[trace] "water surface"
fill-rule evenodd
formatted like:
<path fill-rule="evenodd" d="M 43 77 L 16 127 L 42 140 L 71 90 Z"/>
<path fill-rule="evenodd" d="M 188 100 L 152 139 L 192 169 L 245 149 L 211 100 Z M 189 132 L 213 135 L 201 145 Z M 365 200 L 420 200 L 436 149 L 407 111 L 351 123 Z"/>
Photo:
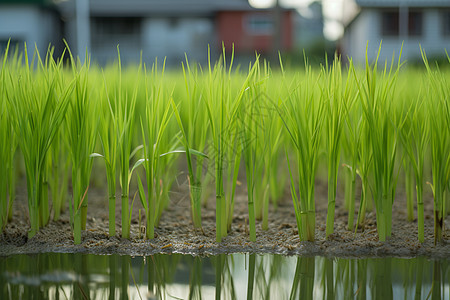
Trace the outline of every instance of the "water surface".
<path fill-rule="evenodd" d="M 7 299 L 259 299 L 446 299 L 450 299 L 450 260 L 431 260 L 422 257 L 409 259 L 391 258 L 353 259 L 314 257 L 289 257 L 278 255 L 253 255 L 244 254 L 222 255 L 210 257 L 196 257 L 178 254 L 167 255 L 163 254 L 145 257 L 135 257 L 114 255 L 62 254 L 48 253 L 36 255 L 16 255 L 0 259 L 0 299 Z"/>

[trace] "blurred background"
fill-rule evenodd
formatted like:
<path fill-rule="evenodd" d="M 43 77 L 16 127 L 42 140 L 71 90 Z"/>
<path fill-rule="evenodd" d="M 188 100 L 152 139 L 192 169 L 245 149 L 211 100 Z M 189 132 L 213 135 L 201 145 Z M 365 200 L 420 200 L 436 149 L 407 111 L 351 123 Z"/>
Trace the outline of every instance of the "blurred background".
<path fill-rule="evenodd" d="M 230 0 L 0 0 L 0 48 L 4 49 L 8 41 L 22 48 L 25 41 L 30 52 L 35 44 L 40 53 L 45 53 L 50 43 L 55 47 L 55 55 L 59 56 L 64 48 L 63 39 L 67 41 L 72 51 L 83 60 L 87 49 L 92 60 L 102 65 L 117 59 L 117 45 L 120 45 L 121 60 L 126 63 L 137 63 L 141 56 L 146 63 L 166 57 L 168 66 L 179 65 L 185 58 L 185 52 L 191 61 L 202 63 L 207 62 L 208 46 L 210 46 L 212 59 L 217 59 L 222 52 L 222 42 L 227 52 L 231 53 L 233 44 L 235 56 L 241 60 L 254 58 L 255 51 L 269 59 L 276 60 L 280 50 L 285 60 L 301 62 L 304 51 L 310 60 L 323 60 L 326 54 L 331 57 L 336 51 L 344 57 L 350 56 L 357 64 L 364 63 L 367 42 L 369 60 L 375 59 L 381 40 L 382 44 L 381 60 L 390 60 L 394 51 L 398 55 L 403 42 L 403 58 L 412 61 L 420 61 L 419 44 L 425 49 L 429 57 L 445 58 L 445 48 L 450 48 L 450 0 Z"/>

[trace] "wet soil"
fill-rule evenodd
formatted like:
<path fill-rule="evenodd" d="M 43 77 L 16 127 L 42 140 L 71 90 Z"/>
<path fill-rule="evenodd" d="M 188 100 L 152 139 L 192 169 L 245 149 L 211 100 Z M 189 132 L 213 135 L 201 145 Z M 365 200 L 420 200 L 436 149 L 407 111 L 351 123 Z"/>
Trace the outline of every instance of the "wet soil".
<path fill-rule="evenodd" d="M 212 255 L 220 253 L 236 253 L 240 252 L 281 254 L 288 255 L 319 255 L 329 257 L 384 257 L 388 256 L 403 257 L 426 256 L 432 258 L 450 258 L 450 217 L 445 222 L 444 241 L 434 246 L 433 227 L 433 208 L 432 199 L 428 197 L 425 208 L 425 242 L 422 244 L 417 241 L 417 221 L 406 222 L 406 204 L 403 195 L 396 196 L 393 212 L 392 236 L 384 242 L 378 242 L 375 212 L 368 212 L 364 228 L 359 228 L 356 233 L 346 230 L 348 214 L 343 206 L 342 191 L 338 196 L 336 205 L 335 232 L 326 240 L 325 235 L 327 206 L 326 202 L 327 184 L 320 181 L 316 186 L 316 233 L 314 242 L 303 242 L 299 240 L 292 201 L 288 190 L 275 211 L 271 205 L 269 213 L 269 230 L 261 230 L 261 222 L 257 221 L 257 242 L 250 242 L 248 232 L 246 193 L 243 187 L 237 196 L 231 232 L 219 243 L 215 242 L 215 208 L 214 199 L 210 200 L 207 206 L 203 208 L 202 217 L 203 232 L 194 229 L 191 220 L 187 189 L 182 189 L 172 194 L 168 209 L 163 213 L 159 226 L 155 229 L 156 238 L 152 240 L 143 239 L 145 217 L 142 218 L 139 228 L 138 206 L 135 202 L 131 223 L 131 236 L 129 240 L 120 237 L 120 200 L 117 201 L 116 222 L 117 236 L 108 237 L 108 207 L 104 188 L 94 188 L 89 191 L 89 202 L 87 228 L 82 234 L 82 243 L 74 246 L 68 209 L 58 221 L 52 221 L 30 240 L 27 235 L 29 229 L 28 212 L 25 189 L 18 193 L 12 222 L 7 225 L 5 230 L 0 236 L 0 256 L 49 252 L 105 254 L 148 255 L 159 253 L 180 253 L 198 255 Z"/>

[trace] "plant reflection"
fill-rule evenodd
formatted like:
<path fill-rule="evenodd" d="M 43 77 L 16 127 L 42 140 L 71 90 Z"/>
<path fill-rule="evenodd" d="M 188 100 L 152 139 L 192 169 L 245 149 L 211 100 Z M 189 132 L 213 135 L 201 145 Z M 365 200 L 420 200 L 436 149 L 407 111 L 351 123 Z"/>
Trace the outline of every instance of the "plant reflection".
<path fill-rule="evenodd" d="M 330 299 L 427 299 L 450 299 L 449 268 L 449 260 L 436 260 L 432 261 L 422 257 L 410 259 L 384 258 L 370 259 L 349 259 L 314 257 L 290 257 L 275 255 L 240 254 L 205 257 L 196 257 L 185 255 L 156 255 L 145 257 L 136 257 L 113 255 L 105 256 L 78 254 L 41 254 L 37 255 L 19 255 L 0 258 L 0 299 L 7 299 L 142 299 Z"/>

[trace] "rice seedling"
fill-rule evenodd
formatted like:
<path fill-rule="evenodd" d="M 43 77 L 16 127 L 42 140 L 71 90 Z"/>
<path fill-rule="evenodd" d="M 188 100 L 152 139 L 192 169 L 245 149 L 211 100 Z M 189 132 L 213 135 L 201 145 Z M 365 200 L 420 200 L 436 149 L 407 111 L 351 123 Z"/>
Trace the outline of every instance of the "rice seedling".
<path fill-rule="evenodd" d="M 21 57 L 17 47 L 8 61 L 9 52 L 9 42 L 8 42 L 3 59 L 2 68 L 0 74 L 0 80 L 1 84 L 0 89 L 0 122 L 1 126 L 0 133 L 3 143 L 0 150 L 0 156 L 3 163 L 0 169 L 2 181 L 0 184 L 0 232 L 3 230 L 7 223 L 12 220 L 12 211 L 13 203 L 16 197 L 15 185 L 16 181 L 16 152 L 18 145 L 18 141 L 12 123 L 11 116 L 8 112 L 6 94 L 7 88 L 6 68 L 8 68 L 8 73 L 21 67 Z"/>
<path fill-rule="evenodd" d="M 105 97 L 103 97 L 101 103 L 103 107 L 101 109 L 102 113 L 100 119 L 98 128 L 99 136 L 102 148 L 103 154 L 96 153 L 92 153 L 90 157 L 102 157 L 105 163 L 108 191 L 109 233 L 110 236 L 115 236 L 116 234 L 115 222 L 116 218 L 116 178 L 118 154 L 118 148 L 117 148 L 119 137 L 117 117 L 112 110 L 111 103 L 105 92 Z"/>
<path fill-rule="evenodd" d="M 189 151 L 190 147 L 196 149 L 202 153 L 206 149 L 207 136 L 209 123 L 207 118 L 203 92 L 199 84 L 199 78 L 198 73 L 193 70 L 192 71 L 186 56 L 186 66 L 182 64 L 183 74 L 186 92 L 186 96 L 181 104 L 187 108 L 183 118 L 177 116 L 177 120 L 183 135 L 188 166 L 191 207 L 191 211 L 193 222 L 195 228 L 201 228 L 201 211 L 202 195 L 206 186 L 201 182 L 205 180 L 203 176 L 204 161 L 207 155 L 196 155 L 196 163 L 195 172 L 192 165 L 192 157 Z M 186 128 L 186 132 L 183 127 L 182 119 L 185 119 Z M 178 110 L 174 106 L 174 110 L 178 116 Z"/>
<path fill-rule="evenodd" d="M 224 136 L 226 133 L 226 103 L 224 82 L 226 78 L 223 74 L 225 66 L 221 66 L 216 64 L 212 70 L 210 59 L 208 59 L 208 77 L 205 103 L 207 108 L 210 125 L 211 135 L 213 142 L 214 171 L 215 171 L 216 199 L 216 241 L 220 242 L 222 237 L 226 235 L 226 228 L 225 223 L 228 215 L 226 207 L 225 199 L 223 167 L 225 154 L 225 140 Z"/>
<path fill-rule="evenodd" d="M 227 151 L 225 151 L 225 166 L 224 168 L 226 173 L 225 180 L 225 193 L 224 197 L 225 201 L 225 216 L 223 219 L 223 226 L 225 234 L 232 229 L 231 228 L 236 196 L 236 191 L 238 184 L 238 174 L 239 174 L 243 148 L 240 127 L 236 124 L 230 124 L 230 131 L 226 133 L 227 139 Z"/>
<path fill-rule="evenodd" d="M 118 157 L 119 167 L 119 182 L 122 190 L 121 199 L 121 214 L 122 238 L 130 238 L 130 219 L 129 190 L 130 181 L 134 170 L 141 162 L 135 164 L 130 170 L 130 162 L 136 154 L 144 146 L 140 145 L 133 149 L 132 146 L 135 122 L 135 112 L 138 89 L 138 85 L 140 81 L 141 65 L 139 65 L 136 76 L 134 89 L 130 95 L 128 90 L 123 88 L 122 77 L 122 70 L 119 47 L 117 48 L 118 54 L 118 59 L 116 72 L 117 76 L 109 79 L 113 82 L 111 95 L 105 78 L 105 88 L 106 96 L 110 113 L 101 123 L 102 128 L 100 131 L 101 139 L 104 155 L 94 153 L 90 156 L 104 157 L 107 168 L 108 192 L 109 214 L 109 232 L 111 236 L 115 234 L 115 210 L 115 183 L 116 161 Z M 106 132 L 107 123 L 112 124 L 111 132 Z"/>
<path fill-rule="evenodd" d="M 231 72 L 233 64 L 233 55 L 228 69 L 226 65 L 225 54 L 223 52 L 223 64 L 216 64 L 213 69 L 209 59 L 208 69 L 206 95 L 205 101 L 210 125 L 211 134 L 213 142 L 213 154 L 207 156 L 214 157 L 214 166 L 216 186 L 216 241 L 220 242 L 222 238 L 227 235 L 228 226 L 227 222 L 231 219 L 234 203 L 234 194 L 228 196 L 231 201 L 227 201 L 224 186 L 224 173 L 226 170 L 224 164 L 227 153 L 239 153 L 236 143 L 238 143 L 236 124 L 235 120 L 238 116 L 239 108 L 245 92 L 248 88 L 249 74 L 237 94 L 233 97 L 231 93 Z M 250 193 L 252 183 L 247 183 L 249 188 L 248 194 L 250 198 L 248 202 L 249 206 L 250 238 L 252 240 L 256 239 L 254 224 L 254 211 L 252 199 Z M 235 191 L 240 154 L 238 154 L 229 162 L 233 169 L 230 174 L 231 180 L 227 182 L 232 186 L 231 190 Z M 255 70 L 255 64 L 251 69 Z"/>
<path fill-rule="evenodd" d="M 400 65 L 401 52 L 398 61 L 397 67 L 394 69 L 394 59 L 393 57 L 389 70 L 385 64 L 380 80 L 378 78 L 378 62 L 376 59 L 372 68 L 366 58 L 365 80 L 359 80 L 354 72 L 356 81 L 358 86 L 360 102 L 363 110 L 364 117 L 370 138 L 369 141 L 373 159 L 372 161 L 374 178 L 373 193 L 376 208 L 377 228 L 380 241 L 385 241 L 386 238 L 391 236 L 392 222 L 392 207 L 398 177 L 395 172 L 395 161 L 397 154 L 397 128 L 401 128 L 402 120 L 397 118 L 394 105 L 390 99 L 394 98 L 395 83 L 401 64 Z"/>
<path fill-rule="evenodd" d="M 148 82 L 145 65 L 144 66 L 146 105 L 146 113 L 144 121 L 141 118 L 141 128 L 143 139 L 144 158 L 139 160 L 135 166 L 138 164 L 143 164 L 145 170 L 147 187 L 147 198 L 145 196 L 140 178 L 139 179 L 140 198 L 144 208 L 147 220 L 146 231 L 146 237 L 150 239 L 154 239 L 154 228 L 156 221 L 161 212 L 160 205 L 157 201 L 160 197 L 161 170 L 165 170 L 166 165 L 161 164 L 162 147 L 163 135 L 168 125 L 172 115 L 170 108 L 172 102 L 168 101 L 168 96 L 163 90 L 159 78 L 157 60 L 152 69 L 152 85 L 150 89 L 150 82 Z M 162 71 L 160 76 L 164 75 L 165 64 L 163 64 Z M 175 147 L 178 145 L 174 142 L 171 146 Z"/>
<path fill-rule="evenodd" d="M 358 171 L 358 161 L 361 156 L 362 165 L 364 171 L 364 162 L 367 164 L 371 161 L 364 156 L 368 151 L 360 151 L 362 128 L 362 120 L 360 112 L 355 104 L 358 96 L 353 85 L 351 83 L 351 71 L 354 67 L 352 61 L 350 60 L 348 75 L 346 85 L 349 88 L 353 88 L 349 102 L 345 107 L 345 125 L 342 130 L 344 131 L 342 146 L 344 153 L 344 159 L 345 163 L 343 165 L 348 170 L 345 174 L 345 205 L 348 210 L 348 217 L 347 230 L 353 230 L 354 224 L 356 185 L 356 179 L 358 172 L 360 175 L 362 171 Z M 360 210 L 365 208 L 365 203 L 363 196 L 361 200 Z M 365 184 L 363 184 L 363 188 L 365 188 Z"/>
<path fill-rule="evenodd" d="M 5 133 L 3 141 L 7 141 L 3 147 L 5 161 L 4 167 L 5 167 L 7 171 L 5 174 L 5 180 L 6 188 L 8 196 L 7 201 L 7 206 L 3 207 L 7 210 L 3 211 L 3 213 L 6 213 L 6 222 L 2 223 L 4 225 L 12 220 L 12 214 L 13 204 L 15 200 L 16 196 L 16 163 L 17 142 L 17 138 L 14 132 L 10 118 L 6 116 L 5 110 L 2 121 L 7 123 L 3 123 L 4 127 Z M 0 232 L 2 227 L 0 225 Z"/>
<path fill-rule="evenodd" d="M 163 155 L 166 154 L 176 153 L 176 149 L 178 149 L 180 144 L 179 135 L 180 134 L 173 118 L 169 118 L 169 122 L 161 138 L 159 148 L 160 153 L 164 153 L 159 156 L 157 179 L 160 178 L 156 181 L 160 184 L 157 185 L 156 201 L 155 222 L 155 226 L 158 226 L 163 212 L 170 204 L 172 189 L 171 191 L 172 185 L 177 181 L 178 170 L 174 167 L 179 163 L 178 155 Z M 192 148 L 190 152 L 191 158 L 195 151 Z"/>
<path fill-rule="evenodd" d="M 247 184 L 247 193 L 248 201 L 249 219 L 250 241 L 256 241 L 255 201 L 255 196 L 256 182 L 260 180 L 257 178 L 256 169 L 257 162 L 256 155 L 256 149 L 258 141 L 258 135 L 256 131 L 257 126 L 254 119 L 256 114 L 256 97 L 254 88 L 251 88 L 247 94 L 250 102 L 245 104 L 244 109 L 243 123 L 245 124 L 241 129 L 242 148 L 244 156 Z"/>
<path fill-rule="evenodd" d="M 4 77 L 5 75 L 6 59 L 7 55 L 5 55 L 0 75 L 0 81 L 2 84 L 0 88 L 0 138 L 3 142 L 0 146 L 0 161 L 5 162 L 9 161 L 8 157 L 10 152 L 9 149 L 9 144 L 11 132 L 8 124 L 11 124 L 7 115 L 5 94 L 4 90 L 6 81 Z M 8 163 L 0 163 L 0 178 L 3 178 L 0 181 L 0 232 L 2 232 L 7 223 L 8 215 L 7 183 L 6 179 L 8 175 Z M 7 48 L 6 54 L 8 50 Z"/>
<path fill-rule="evenodd" d="M 256 173 L 258 178 L 263 178 L 257 184 L 255 199 L 259 199 L 255 204 L 256 209 L 255 211 L 256 219 L 262 219 L 262 228 L 266 230 L 269 199 L 275 209 L 277 209 L 277 202 L 283 195 L 288 177 L 285 171 L 284 158 L 284 148 L 286 145 L 283 123 L 277 112 L 283 101 L 288 96 L 288 92 L 284 85 L 280 85 L 280 73 L 271 70 L 268 62 L 264 61 L 258 69 L 254 84 L 256 91 L 256 95 L 257 109 L 253 121 L 256 125 L 258 136 L 258 141 L 256 149 L 258 160 Z"/>
<path fill-rule="evenodd" d="M 369 207 L 372 207 L 372 196 L 370 183 L 372 167 L 373 155 L 370 142 L 370 128 L 364 120 L 364 116 L 361 111 L 358 112 L 359 116 L 352 123 L 357 124 L 353 133 L 352 139 L 356 142 L 357 149 L 352 149 L 356 152 L 353 157 L 357 162 L 351 170 L 352 172 L 352 183 L 354 178 L 356 179 L 355 173 L 361 178 L 361 188 L 360 203 L 355 230 L 355 233 L 359 226 L 364 230 L 364 226 L 366 211 Z M 348 230 L 352 229 L 350 226 L 352 221 L 350 218 L 348 224 Z M 351 201 L 354 201 L 353 196 Z M 360 106 L 359 110 L 362 110 Z M 350 127 L 351 123 L 348 123 Z"/>
<path fill-rule="evenodd" d="M 430 133 L 430 128 L 427 114 L 424 109 L 425 104 L 424 99 L 420 97 L 410 104 L 411 106 L 405 120 L 405 124 L 400 132 L 399 136 L 402 142 L 403 148 L 407 155 L 404 161 L 406 181 L 405 186 L 407 194 L 412 192 L 410 190 L 415 181 L 417 204 L 418 239 L 422 244 L 424 241 L 424 206 L 423 197 L 424 175 L 424 167 L 425 155 L 429 147 Z M 412 204 L 408 204 L 407 207 L 408 220 L 412 221 L 414 218 Z M 407 203 L 412 200 L 412 195 L 407 195 Z"/>
<path fill-rule="evenodd" d="M 249 71 L 247 81 L 248 88 L 246 88 L 240 105 L 239 118 L 240 122 L 239 127 L 240 146 L 243 152 L 246 174 L 249 216 L 250 240 L 255 242 L 256 238 L 256 219 L 264 219 L 262 226 L 263 229 L 267 229 L 268 200 L 268 177 L 264 178 L 264 169 L 267 155 L 265 151 L 269 151 L 267 142 L 268 132 L 264 131 L 263 123 L 267 118 L 264 111 L 264 83 L 267 78 L 261 78 L 259 57 L 257 57 L 253 65 L 249 65 Z"/>
<path fill-rule="evenodd" d="M 33 237 L 39 229 L 40 225 L 47 222 L 45 213 L 41 209 L 49 199 L 43 199 L 43 182 L 45 177 L 47 153 L 55 136 L 64 119 L 69 102 L 69 96 L 73 87 L 72 83 L 66 85 L 62 91 L 54 88 L 61 75 L 62 61 L 56 63 L 52 57 L 52 51 L 48 51 L 44 65 L 36 49 L 35 53 L 38 58 L 38 69 L 44 73 L 48 70 L 47 76 L 33 76 L 32 66 L 29 62 L 26 44 L 24 54 L 25 65 L 17 72 L 21 75 L 17 77 L 9 73 L 9 81 L 11 89 L 6 90 L 8 108 L 16 135 L 20 137 L 18 142 L 25 163 L 27 182 L 28 204 L 31 228 L 29 232 L 29 238 Z"/>
<path fill-rule="evenodd" d="M 428 93 L 432 95 L 429 100 L 431 103 L 428 107 L 428 116 L 430 131 L 431 159 L 432 171 L 432 176 L 433 180 L 431 185 L 434 198 L 434 240 L 435 244 L 442 241 L 442 233 L 444 228 L 445 204 L 444 196 L 450 177 L 450 143 L 449 139 L 450 127 L 450 111 L 449 102 L 450 88 L 445 78 L 441 73 L 439 69 L 433 71 L 430 67 L 425 52 L 421 49 L 422 56 L 427 72 L 429 87 Z"/>
<path fill-rule="evenodd" d="M 328 172 L 328 206 L 326 232 L 327 237 L 334 232 L 334 221 L 338 171 L 340 163 L 341 143 L 341 138 L 348 108 L 351 97 L 349 85 L 349 80 L 343 87 L 340 59 L 336 56 L 330 69 L 328 67 L 328 63 L 326 63 L 324 73 L 326 86 L 322 88 L 322 97 L 324 97 L 326 110 L 324 123 L 325 123 Z"/>
<path fill-rule="evenodd" d="M 73 191 L 72 200 L 69 206 L 70 210 L 71 219 L 73 226 L 74 244 L 81 244 L 81 230 L 86 230 L 86 224 L 88 201 L 88 194 L 89 182 L 93 161 L 90 156 L 94 151 L 97 135 L 98 118 L 97 116 L 98 106 L 96 101 L 94 101 L 88 84 L 89 80 L 89 58 L 86 54 L 86 59 L 83 65 L 76 63 L 69 49 L 70 56 L 73 75 L 75 82 L 74 92 L 70 102 L 66 117 L 67 127 L 67 137 L 72 163 L 72 189 Z"/>
<path fill-rule="evenodd" d="M 261 180 L 255 180 L 255 185 L 253 189 L 254 197 L 255 216 L 257 220 L 262 220 L 261 227 L 264 231 L 268 229 L 268 214 L 270 193 L 270 189 L 274 188 L 272 203 L 276 203 L 280 188 L 276 189 L 279 184 L 276 179 L 279 174 L 277 166 L 280 155 L 282 131 L 282 125 L 272 105 L 276 105 L 269 97 L 267 84 L 270 74 L 268 63 L 264 61 L 263 68 L 259 67 L 255 69 L 252 81 L 246 95 L 243 108 L 244 116 L 247 115 L 247 120 L 241 127 L 246 128 L 248 141 L 254 144 L 254 164 L 253 177 Z M 251 129 L 247 128 L 251 121 Z"/>
<path fill-rule="evenodd" d="M 317 94 L 317 82 L 322 75 L 322 71 L 316 76 L 309 65 L 305 65 L 305 79 L 298 83 L 298 78 L 294 79 L 289 87 L 290 94 L 279 109 L 279 113 L 283 121 L 286 131 L 292 142 L 296 151 L 298 179 L 298 194 L 292 171 L 292 165 L 286 150 L 286 154 L 291 183 L 291 193 L 293 201 L 300 240 L 304 240 L 313 241 L 315 237 L 315 201 L 314 197 L 315 179 L 320 148 L 320 143 L 325 110 L 324 102 Z"/>
<path fill-rule="evenodd" d="M 64 128 L 59 131 L 49 151 L 49 157 L 48 161 L 49 175 L 48 181 L 52 198 L 53 210 L 53 218 L 55 221 L 59 220 L 61 213 L 65 211 L 68 188 L 69 171 L 71 159 L 68 154 L 69 152 L 64 134 L 67 130 L 65 128 L 66 122 L 60 125 Z"/>
<path fill-rule="evenodd" d="M 264 178 L 263 182 L 267 182 L 267 186 L 269 189 L 269 194 L 270 201 L 275 209 L 277 209 L 278 202 L 282 197 L 285 190 L 286 184 L 288 177 L 286 174 L 285 170 L 283 154 L 284 154 L 283 146 L 286 145 L 286 137 L 283 133 L 283 123 L 276 113 L 277 109 L 273 108 L 279 106 L 282 98 L 279 95 L 274 97 L 270 96 L 272 102 L 263 113 L 263 127 L 266 133 L 266 140 L 263 144 L 268 149 L 262 149 L 265 154 L 265 165 Z M 263 219 L 263 226 L 264 224 L 264 217 Z"/>
<path fill-rule="evenodd" d="M 118 114 L 118 132 L 120 133 L 119 144 L 119 159 L 120 183 L 122 190 L 121 198 L 122 228 L 122 238 L 129 238 L 130 232 L 130 220 L 129 197 L 129 186 L 133 170 L 129 168 L 130 161 L 139 149 L 139 148 L 132 149 L 132 134 L 134 130 L 134 118 L 136 98 L 136 90 L 128 103 L 127 95 L 123 100 L 120 86 L 121 86 L 120 79 L 119 80 L 119 89 L 116 100 L 116 109 L 119 107 L 117 114 Z M 119 77 L 121 76 L 120 73 L 120 60 L 119 63 Z"/>
<path fill-rule="evenodd" d="M 406 192 L 407 214 L 407 220 L 411 222 L 414 220 L 414 191 L 415 187 L 414 180 L 414 174 L 411 167 L 408 163 L 408 159 L 403 159 L 403 164 L 404 176 L 405 180 L 404 187 Z"/>
<path fill-rule="evenodd" d="M 201 187 L 199 181 L 196 177 L 193 168 L 192 159 L 192 155 L 197 155 L 207 159 L 207 155 L 190 148 L 190 145 L 177 107 L 172 98 L 171 101 L 172 107 L 182 135 L 182 142 L 186 156 L 189 177 L 188 178 L 189 182 L 191 205 L 192 219 L 194 224 L 194 228 L 202 229 L 201 224 Z M 180 150 L 176 150 L 175 152 L 180 152 Z"/>
<path fill-rule="evenodd" d="M 3 231 L 7 223 L 8 215 L 8 210 L 7 187 L 7 181 L 3 179 L 1 183 L 0 181 L 0 231 Z M 7 171 L 6 166 L 7 165 L 3 164 L 0 168 L 0 174 L 2 178 L 6 178 L 7 176 Z M 5 149 L 3 149 L 7 147 L 2 147 L 1 151 L 0 156 L 1 159 L 5 158 Z M 2 112 L 1 116 L 2 120 L 0 122 L 1 125 L 4 126 L 4 122 L 3 119 L 4 117 Z M 0 132 L 0 136 L 1 138 L 5 138 L 5 134 L 2 129 L 2 132 Z"/>

